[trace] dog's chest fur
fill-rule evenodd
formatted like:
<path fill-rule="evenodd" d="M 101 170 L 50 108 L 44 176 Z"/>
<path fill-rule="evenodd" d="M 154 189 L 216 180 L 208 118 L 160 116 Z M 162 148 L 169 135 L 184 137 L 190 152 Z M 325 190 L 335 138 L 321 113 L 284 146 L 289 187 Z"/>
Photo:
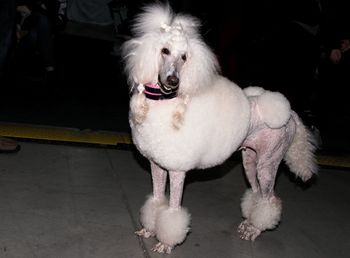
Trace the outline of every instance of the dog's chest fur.
<path fill-rule="evenodd" d="M 134 143 L 143 155 L 168 170 L 183 171 L 187 171 L 196 168 L 205 168 L 214 166 L 221 163 L 231 155 L 240 145 L 246 136 L 248 130 L 250 118 L 250 109 L 249 102 L 247 98 L 239 87 L 232 83 L 228 84 L 226 80 L 222 78 L 217 82 L 215 86 L 203 93 L 191 98 L 186 108 L 182 125 L 179 129 L 175 129 L 172 123 L 173 114 L 176 112 L 179 103 L 176 99 L 160 101 L 147 100 L 149 109 L 144 122 L 140 124 L 135 124 L 130 120 Z"/>

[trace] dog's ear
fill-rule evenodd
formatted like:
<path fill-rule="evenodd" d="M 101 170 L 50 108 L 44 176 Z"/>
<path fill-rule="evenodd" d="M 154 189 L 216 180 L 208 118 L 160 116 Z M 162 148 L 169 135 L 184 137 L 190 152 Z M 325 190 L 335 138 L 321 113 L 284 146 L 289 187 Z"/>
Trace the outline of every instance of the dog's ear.
<path fill-rule="evenodd" d="M 133 28 L 133 32 L 138 36 L 141 36 L 148 33 L 157 32 L 161 32 L 162 26 L 166 25 L 170 25 L 171 21 L 173 17 L 173 13 L 171 7 L 167 4 L 152 4 L 146 6 L 143 8 L 144 12 L 143 12 L 136 17 Z"/>
<path fill-rule="evenodd" d="M 125 42 L 122 47 L 122 54 L 123 58 L 126 62 L 125 70 L 128 75 L 128 80 L 132 91 L 134 84 L 154 83 L 158 80 L 158 65 L 160 56 L 158 52 L 160 50 L 156 47 L 159 45 L 159 33 L 162 33 L 164 25 L 169 26 L 173 16 L 170 6 L 166 4 L 151 4 L 153 5 L 148 5 L 143 8 L 144 12 L 138 15 L 134 21 L 133 30 L 135 37 Z"/>
<path fill-rule="evenodd" d="M 200 88 L 206 87 L 212 85 L 212 81 L 220 71 L 219 63 L 215 55 L 207 45 L 203 42 L 201 38 L 192 38 L 188 41 L 189 47 L 188 58 L 182 70 L 180 75 L 181 79 L 181 85 L 182 89 L 186 94 L 191 95 L 195 92 Z"/>
<path fill-rule="evenodd" d="M 157 46 L 156 39 L 151 35 L 146 34 L 142 37 L 137 38 L 126 41 L 122 46 L 122 56 L 125 62 L 125 70 L 128 77 L 128 81 L 132 91 L 135 84 L 155 83 L 158 79 L 158 69 L 160 54 L 159 56 L 158 49 L 154 46 Z"/>

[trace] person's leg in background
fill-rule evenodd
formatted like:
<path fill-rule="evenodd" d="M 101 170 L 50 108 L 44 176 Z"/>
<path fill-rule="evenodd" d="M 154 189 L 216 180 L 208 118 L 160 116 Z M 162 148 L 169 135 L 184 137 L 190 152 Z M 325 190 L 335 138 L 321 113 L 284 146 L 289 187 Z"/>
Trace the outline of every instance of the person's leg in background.
<path fill-rule="evenodd" d="M 1 23 L 0 30 L 0 79 L 2 79 L 7 68 L 9 52 L 12 46 L 14 38 L 15 22 L 15 11 L 16 13 L 15 4 L 15 0 L 0 0 L 0 25 Z"/>
<path fill-rule="evenodd" d="M 2 81 L 4 76 L 7 69 L 9 52 L 12 46 L 14 38 L 15 22 L 15 0 L 0 0 L 0 25 L 1 23 L 0 30 L 0 88 L 2 84 L 3 85 Z M 13 139 L 5 138 L 0 136 L 0 153 L 11 153 L 16 152 L 20 150 L 20 146 L 17 142 L 12 140 Z"/>

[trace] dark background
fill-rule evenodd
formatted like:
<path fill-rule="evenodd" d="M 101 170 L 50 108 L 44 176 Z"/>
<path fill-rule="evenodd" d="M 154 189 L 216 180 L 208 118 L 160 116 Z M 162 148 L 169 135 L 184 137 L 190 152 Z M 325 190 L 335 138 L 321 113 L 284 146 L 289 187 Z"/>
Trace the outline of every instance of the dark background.
<path fill-rule="evenodd" d="M 217 55 L 221 65 L 223 74 L 243 87 L 256 84 L 267 89 L 281 91 L 290 99 L 292 106 L 301 116 L 310 128 L 319 130 L 323 143 L 323 149 L 327 151 L 346 152 L 350 150 L 350 138 L 348 134 L 350 127 L 350 118 L 346 90 L 350 85 L 347 79 L 339 81 L 332 71 L 333 67 L 328 61 L 327 56 L 331 48 L 336 45 L 342 31 L 350 31 L 349 20 L 347 1 L 334 0 L 321 2 L 322 10 L 318 9 L 318 2 L 314 0 L 289 0 L 285 1 L 263 0 L 217 1 L 211 2 L 193 1 L 170 1 L 174 10 L 189 13 L 200 18 L 203 24 L 201 31 L 205 40 Z M 128 105 L 129 95 L 123 71 L 123 65 L 118 50 L 123 40 L 130 36 L 130 22 L 144 4 L 152 1 L 125 1 L 129 13 L 128 18 L 115 31 L 113 27 L 104 28 L 92 27 L 88 24 L 79 24 L 75 33 L 66 33 L 69 28 L 56 34 L 54 40 L 56 64 L 56 70 L 54 78 L 47 79 L 40 67 L 40 60 L 35 54 L 22 58 L 17 56 L 11 59 L 10 70 L 1 84 L 0 121 L 44 125 L 48 125 L 96 130 L 108 130 L 120 132 L 128 132 Z M 319 26 L 320 31 L 316 36 L 312 36 L 294 24 L 297 20 L 312 27 Z M 96 36 L 98 28 L 109 31 L 111 36 L 106 38 Z M 91 28 L 90 32 L 82 36 L 79 31 Z"/>

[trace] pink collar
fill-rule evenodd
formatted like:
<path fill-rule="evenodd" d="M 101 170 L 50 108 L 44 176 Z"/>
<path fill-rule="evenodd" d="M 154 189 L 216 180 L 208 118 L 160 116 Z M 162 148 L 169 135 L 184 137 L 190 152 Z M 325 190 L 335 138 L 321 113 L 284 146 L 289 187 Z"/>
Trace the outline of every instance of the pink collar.
<path fill-rule="evenodd" d="M 163 100 L 175 98 L 177 96 L 177 92 L 174 92 L 169 94 L 165 94 L 161 91 L 159 83 L 155 84 L 155 85 L 148 83 L 144 85 L 145 90 L 144 91 L 146 98 L 154 100 Z"/>

